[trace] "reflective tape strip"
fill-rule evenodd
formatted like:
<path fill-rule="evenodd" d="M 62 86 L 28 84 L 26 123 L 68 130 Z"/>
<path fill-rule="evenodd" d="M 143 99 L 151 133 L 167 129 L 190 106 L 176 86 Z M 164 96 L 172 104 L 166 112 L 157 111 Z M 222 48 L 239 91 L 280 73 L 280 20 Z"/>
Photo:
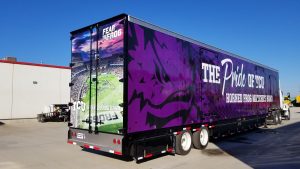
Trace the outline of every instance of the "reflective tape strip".
<path fill-rule="evenodd" d="M 114 155 L 114 150 L 109 150 L 109 153 L 113 153 Z"/>
<path fill-rule="evenodd" d="M 90 145 L 89 148 L 91 149 L 95 149 L 93 148 L 95 147 Z"/>
<path fill-rule="evenodd" d="M 144 158 L 149 158 L 153 156 L 154 155 L 150 153 L 146 155 L 145 154 Z"/>
<path fill-rule="evenodd" d="M 178 135 L 181 134 L 181 131 L 177 131 L 179 132 L 173 132 L 174 135 Z"/>
<path fill-rule="evenodd" d="M 69 141 L 66 143 L 76 145 L 78 143 L 71 141 Z"/>
<path fill-rule="evenodd" d="M 122 153 L 117 151 L 114 151 L 114 154 L 118 155 L 122 155 Z"/>
<path fill-rule="evenodd" d="M 173 148 L 168 148 L 167 150 L 168 152 L 172 152 L 173 150 Z"/>
<path fill-rule="evenodd" d="M 94 150 L 100 150 L 100 147 L 94 146 Z"/>
<path fill-rule="evenodd" d="M 194 131 L 200 131 L 200 128 L 196 128 L 194 129 L 192 130 Z"/>
<path fill-rule="evenodd" d="M 160 152 L 162 153 L 166 153 L 166 151 L 164 150 L 162 151 Z"/>
<path fill-rule="evenodd" d="M 142 157 L 138 157 L 137 160 L 142 160 L 144 158 Z"/>

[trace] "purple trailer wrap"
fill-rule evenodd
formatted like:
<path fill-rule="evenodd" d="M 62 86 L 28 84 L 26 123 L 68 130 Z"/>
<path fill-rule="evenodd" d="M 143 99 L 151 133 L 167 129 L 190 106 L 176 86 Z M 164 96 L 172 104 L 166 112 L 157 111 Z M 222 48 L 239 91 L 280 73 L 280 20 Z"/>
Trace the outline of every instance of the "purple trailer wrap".
<path fill-rule="evenodd" d="M 280 107 L 279 77 L 278 71 L 263 65 L 158 27 L 125 14 L 117 16 L 71 32 L 72 52 L 72 70 L 70 109 L 70 119 L 68 135 L 68 143 L 83 147 L 129 157 L 140 160 L 164 153 L 176 153 L 182 155 L 188 154 L 192 147 L 199 149 L 203 149 L 207 146 L 210 136 L 221 136 L 225 133 L 232 133 L 255 128 L 267 123 L 271 119 L 275 125 L 279 123 Z"/>
<path fill-rule="evenodd" d="M 179 38 L 142 26 L 136 23 L 129 22 L 128 35 L 128 127 L 128 133 L 132 133 L 162 128 L 166 128 L 201 123 L 216 123 L 219 121 L 261 115 L 267 115 L 269 107 L 279 107 L 279 85 L 278 72 L 242 58 L 238 58 L 225 53 L 183 40 Z"/>

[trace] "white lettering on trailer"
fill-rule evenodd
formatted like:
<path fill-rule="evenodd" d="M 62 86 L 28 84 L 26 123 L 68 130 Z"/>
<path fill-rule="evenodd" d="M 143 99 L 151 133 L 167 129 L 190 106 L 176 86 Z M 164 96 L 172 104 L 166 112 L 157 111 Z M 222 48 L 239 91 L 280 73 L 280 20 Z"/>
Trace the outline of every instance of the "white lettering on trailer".
<path fill-rule="evenodd" d="M 256 95 L 248 94 L 232 93 L 226 93 L 226 103 L 256 103 L 269 102 L 273 102 L 273 96 L 271 95 Z"/>
<path fill-rule="evenodd" d="M 122 35 L 122 29 L 120 29 L 116 30 L 116 26 L 114 25 L 110 25 L 112 26 L 107 27 L 102 30 L 102 38 L 106 40 L 108 40 L 118 37 Z"/>
<path fill-rule="evenodd" d="M 255 79 L 257 86 L 256 84 L 256 88 L 264 89 L 264 77 L 256 75 L 255 74 Z"/>
<path fill-rule="evenodd" d="M 202 63 L 203 77 L 203 81 L 206 82 L 220 84 L 220 67 L 215 65 L 204 63 Z"/>
<path fill-rule="evenodd" d="M 227 80 L 229 80 L 231 78 L 233 69 L 233 65 L 232 67 L 233 64 L 231 59 L 225 59 L 221 61 L 221 63 L 222 67 L 225 63 L 225 70 L 223 82 L 222 93 L 223 96 L 224 94 L 225 84 Z M 227 77 L 228 66 L 229 68 L 228 64 L 230 63 L 231 65 L 231 71 L 229 72 L 231 72 Z"/>
<path fill-rule="evenodd" d="M 254 74 L 248 74 L 248 87 L 253 88 L 254 86 Z"/>
<path fill-rule="evenodd" d="M 86 105 L 83 101 L 77 101 L 73 103 L 73 109 L 74 111 L 78 110 L 85 111 Z"/>
<path fill-rule="evenodd" d="M 273 102 L 273 96 L 271 95 L 267 95 L 267 102 Z"/>
<path fill-rule="evenodd" d="M 223 67 L 225 63 L 225 69 L 223 83 L 222 91 L 222 95 L 224 95 L 224 90 L 226 85 L 227 79 L 228 81 L 231 77 L 231 87 L 245 87 L 246 85 L 246 81 L 245 74 L 243 72 L 243 63 L 241 66 L 241 70 L 239 66 L 237 66 L 235 72 L 233 68 L 234 66 L 232 60 L 227 58 L 228 59 L 223 59 L 221 62 L 221 63 Z M 231 67 L 231 70 L 228 74 L 228 67 Z"/>
<path fill-rule="evenodd" d="M 250 103 L 252 102 L 252 95 L 250 94 L 243 94 L 243 102 Z"/>

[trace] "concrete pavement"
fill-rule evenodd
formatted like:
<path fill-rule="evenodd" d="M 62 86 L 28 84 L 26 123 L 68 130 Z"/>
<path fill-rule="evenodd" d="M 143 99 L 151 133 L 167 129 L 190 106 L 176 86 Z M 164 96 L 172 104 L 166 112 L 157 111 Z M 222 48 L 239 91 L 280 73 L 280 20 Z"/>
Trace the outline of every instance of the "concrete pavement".
<path fill-rule="evenodd" d="M 39 123 L 35 120 L 7 121 L 1 121 L 6 124 L 0 126 L 0 169 L 83 169 L 111 169 L 118 168 L 127 169 L 131 168 L 146 169 L 156 169 L 203 168 L 212 169 L 216 168 L 220 169 L 261 168 L 300 168 L 300 108 L 292 108 L 292 119 L 289 121 L 283 121 L 283 125 L 271 126 L 267 129 L 260 129 L 243 134 L 224 138 L 210 143 L 206 150 L 201 151 L 193 149 L 187 156 L 178 156 L 166 155 L 137 164 L 133 161 L 126 161 L 118 159 L 106 154 L 86 151 L 77 146 L 67 144 L 67 123 Z"/>

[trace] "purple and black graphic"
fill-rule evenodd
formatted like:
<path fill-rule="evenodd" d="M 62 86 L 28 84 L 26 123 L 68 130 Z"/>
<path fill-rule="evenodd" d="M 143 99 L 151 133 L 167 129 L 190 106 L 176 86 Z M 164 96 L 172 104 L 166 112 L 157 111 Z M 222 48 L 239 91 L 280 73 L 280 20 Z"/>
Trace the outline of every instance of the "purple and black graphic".
<path fill-rule="evenodd" d="M 129 22 L 128 40 L 128 133 L 193 124 L 200 123 L 213 123 L 222 120 L 258 115 L 267 113 L 268 107 L 279 105 L 279 94 L 278 73 L 274 71 L 250 62 L 194 44 L 148 28 Z"/>

